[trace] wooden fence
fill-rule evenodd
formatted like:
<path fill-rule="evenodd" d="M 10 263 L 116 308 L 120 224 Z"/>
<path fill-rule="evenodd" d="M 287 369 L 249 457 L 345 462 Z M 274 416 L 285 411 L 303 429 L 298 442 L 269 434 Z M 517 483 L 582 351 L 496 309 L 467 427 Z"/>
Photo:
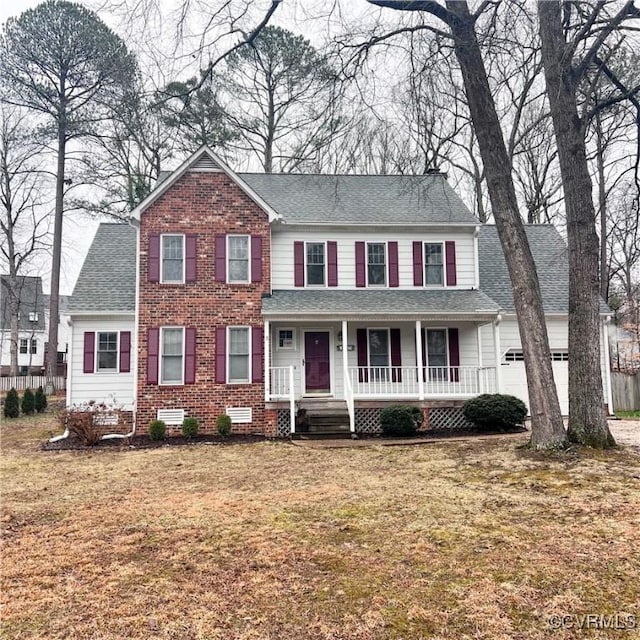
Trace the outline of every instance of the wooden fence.
<path fill-rule="evenodd" d="M 34 390 L 41 386 L 46 389 L 48 383 L 52 384 L 55 391 L 62 391 L 66 389 L 66 376 L 54 376 L 50 377 L 44 376 L 28 376 L 0 377 L 0 392 L 4 393 L 14 388 L 18 391 L 23 391 L 28 388 Z"/>
<path fill-rule="evenodd" d="M 611 371 L 611 380 L 614 410 L 631 411 L 640 409 L 640 373 L 629 374 L 625 373 Z"/>

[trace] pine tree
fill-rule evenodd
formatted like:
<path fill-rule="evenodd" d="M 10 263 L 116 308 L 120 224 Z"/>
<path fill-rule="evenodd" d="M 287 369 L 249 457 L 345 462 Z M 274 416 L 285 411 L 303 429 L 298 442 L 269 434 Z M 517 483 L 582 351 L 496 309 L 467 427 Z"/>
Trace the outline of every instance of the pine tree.
<path fill-rule="evenodd" d="M 31 389 L 27 388 L 24 393 L 22 400 L 22 413 L 25 415 L 32 415 L 35 411 L 35 400 L 34 395 Z"/>
<path fill-rule="evenodd" d="M 34 398 L 36 412 L 42 413 L 46 410 L 47 406 L 47 399 L 42 387 L 43 386 L 39 386 L 35 394 L 35 400 Z"/>
<path fill-rule="evenodd" d="M 4 418 L 15 418 L 19 417 L 20 409 L 19 397 L 15 388 L 11 388 L 7 395 L 5 399 L 4 408 Z"/>

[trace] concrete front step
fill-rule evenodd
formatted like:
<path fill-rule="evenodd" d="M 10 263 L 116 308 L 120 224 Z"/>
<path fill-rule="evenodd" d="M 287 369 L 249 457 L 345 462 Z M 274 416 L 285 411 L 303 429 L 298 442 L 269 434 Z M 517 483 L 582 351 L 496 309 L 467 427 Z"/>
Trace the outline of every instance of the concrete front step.
<path fill-rule="evenodd" d="M 317 425 L 312 423 L 309 427 L 308 433 L 339 433 L 350 432 L 350 427 L 348 423 L 337 423 Z"/>

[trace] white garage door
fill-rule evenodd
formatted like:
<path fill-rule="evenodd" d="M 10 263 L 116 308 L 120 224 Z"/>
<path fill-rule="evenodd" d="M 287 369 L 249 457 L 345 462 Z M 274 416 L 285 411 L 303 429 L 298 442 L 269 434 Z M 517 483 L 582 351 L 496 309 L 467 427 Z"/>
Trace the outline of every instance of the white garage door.
<path fill-rule="evenodd" d="M 520 398 L 529 406 L 527 383 L 522 351 L 510 350 L 504 355 L 502 366 L 502 378 L 503 392 Z M 568 415 L 568 351 L 552 350 L 552 366 L 562 415 Z"/>

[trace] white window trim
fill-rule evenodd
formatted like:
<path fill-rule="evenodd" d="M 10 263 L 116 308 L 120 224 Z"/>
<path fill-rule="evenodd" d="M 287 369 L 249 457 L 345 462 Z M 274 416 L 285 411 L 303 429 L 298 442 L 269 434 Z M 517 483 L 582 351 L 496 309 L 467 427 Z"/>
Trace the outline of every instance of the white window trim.
<path fill-rule="evenodd" d="M 368 287 L 381 289 L 382 288 L 389 288 L 389 266 L 388 241 L 365 241 L 365 268 L 366 286 Z M 373 244 L 380 244 L 384 245 L 385 261 L 385 284 L 369 284 L 369 273 L 368 269 L 369 265 L 368 258 L 368 247 Z"/>
<path fill-rule="evenodd" d="M 252 330 L 251 326 L 239 325 L 226 326 L 226 352 L 225 357 L 226 379 L 226 383 L 232 385 L 240 385 L 251 384 L 253 376 L 252 367 L 252 356 L 253 352 L 252 347 Z M 248 380 L 231 380 L 229 375 L 230 363 L 230 331 L 234 329 L 246 329 L 248 332 Z"/>
<path fill-rule="evenodd" d="M 369 367 L 376 366 L 376 367 L 380 365 L 371 365 L 371 354 L 370 331 L 387 331 L 387 358 L 388 362 L 387 367 L 391 367 L 391 349 L 390 328 L 386 327 L 367 327 L 367 361 Z"/>
<path fill-rule="evenodd" d="M 160 328 L 160 332 L 158 368 L 159 368 L 158 375 L 158 382 L 159 386 L 184 386 L 185 351 L 185 326 L 164 326 Z M 170 330 L 173 329 L 180 329 L 182 332 L 182 355 L 181 378 L 179 382 L 177 381 L 164 382 L 162 379 L 162 368 L 164 353 L 164 343 L 163 334 L 165 330 Z"/>
<path fill-rule="evenodd" d="M 425 360 L 424 366 L 429 367 L 428 339 L 428 335 L 427 335 L 429 331 L 444 331 L 445 337 L 445 349 L 446 363 L 445 367 L 450 368 L 450 359 L 449 338 L 449 334 L 448 327 L 422 327 L 425 329 L 424 344 Z M 441 365 L 433 365 L 438 367 Z"/>
<path fill-rule="evenodd" d="M 29 354 L 32 355 L 37 355 L 38 352 L 37 349 L 38 342 L 36 338 L 31 338 L 29 344 Z M 34 348 L 35 345 L 35 350 Z"/>
<path fill-rule="evenodd" d="M 29 339 L 27 338 L 20 338 L 19 341 L 18 349 L 18 353 L 21 355 L 29 355 Z M 23 352 L 22 347 L 23 341 L 25 344 L 25 349 Z"/>
<path fill-rule="evenodd" d="M 119 373 L 120 359 L 120 331 L 103 331 L 95 331 L 95 342 L 94 351 L 95 357 L 94 368 L 94 372 L 98 374 L 108 374 Z M 116 367 L 112 369 L 100 368 L 98 367 L 99 359 L 99 338 L 100 334 L 105 334 L 108 333 L 116 333 Z"/>
<path fill-rule="evenodd" d="M 276 349 L 284 351 L 297 351 L 297 333 L 295 327 L 278 327 L 276 331 Z M 280 331 L 292 331 L 292 346 L 288 347 L 280 347 Z"/>
<path fill-rule="evenodd" d="M 317 289 L 328 288 L 328 264 L 327 245 L 327 241 L 305 241 L 304 246 L 304 265 L 305 287 L 308 288 Z M 322 244 L 324 247 L 324 274 L 323 276 L 324 284 L 308 284 L 308 279 L 307 246 L 310 244 L 318 245 Z"/>
<path fill-rule="evenodd" d="M 160 235 L 160 283 L 167 284 L 185 284 L 186 280 L 186 239 L 185 234 L 175 233 L 168 233 Z M 164 260 L 164 237 L 181 237 L 182 241 L 182 280 L 164 280 L 164 274 L 163 264 Z"/>
<path fill-rule="evenodd" d="M 29 312 L 29 322 L 38 322 L 39 318 L 38 312 Z"/>
<path fill-rule="evenodd" d="M 445 243 L 444 241 L 423 241 L 422 248 L 423 275 L 424 288 L 434 289 L 447 287 L 446 280 L 446 266 Z M 428 266 L 426 260 L 426 245 L 434 245 L 439 244 L 442 248 L 442 284 L 427 284 L 426 270 Z"/>
<path fill-rule="evenodd" d="M 251 257 L 252 253 L 251 238 L 250 234 L 227 234 L 225 238 L 225 262 L 226 278 L 227 284 L 251 284 Z M 230 280 L 230 272 L 229 265 L 230 257 L 229 244 L 230 238 L 241 238 L 239 237 L 247 238 L 247 248 L 248 252 L 247 261 L 247 280 Z"/>

